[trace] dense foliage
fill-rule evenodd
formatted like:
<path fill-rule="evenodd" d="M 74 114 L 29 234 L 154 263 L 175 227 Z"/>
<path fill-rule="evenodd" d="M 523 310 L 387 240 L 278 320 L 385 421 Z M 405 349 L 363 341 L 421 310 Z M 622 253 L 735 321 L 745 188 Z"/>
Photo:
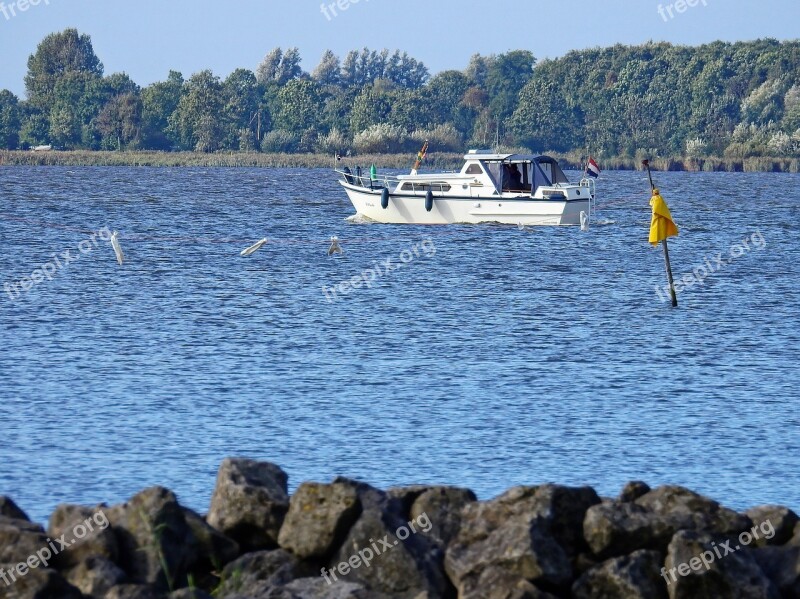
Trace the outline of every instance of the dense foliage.
<path fill-rule="evenodd" d="M 207 70 L 185 79 L 181 73 L 170 72 L 167 80 L 141 88 L 123 73 L 106 76 L 89 38 L 73 29 L 47 36 L 29 59 L 25 101 L 0 90 L 0 148 L 12 149 L 47 144 L 73 149 L 132 149 L 216 151 L 225 150 L 280 152 L 402 152 L 415 150 L 428 138 L 434 151 L 452 151 L 497 145 L 563 152 L 584 149 L 600 156 L 666 155 L 696 157 L 800 156 L 800 43 L 769 40 L 731 44 L 720 42 L 696 48 L 657 44 L 576 51 L 556 60 L 537 61 L 529 51 L 472 57 L 465 71 L 446 71 L 431 77 L 425 65 L 402 52 L 352 51 L 343 60 L 327 50 L 312 73 L 303 72 L 298 48 L 271 50 L 254 72 L 240 68 L 223 80 Z"/>

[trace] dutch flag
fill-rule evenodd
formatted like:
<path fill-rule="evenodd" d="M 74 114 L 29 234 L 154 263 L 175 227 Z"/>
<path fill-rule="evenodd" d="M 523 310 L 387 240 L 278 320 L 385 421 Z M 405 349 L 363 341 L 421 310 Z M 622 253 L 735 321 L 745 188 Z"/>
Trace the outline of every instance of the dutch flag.
<path fill-rule="evenodd" d="M 590 157 L 586 168 L 586 172 L 590 177 L 594 178 L 598 178 L 601 171 L 598 165 L 594 159 Z"/>

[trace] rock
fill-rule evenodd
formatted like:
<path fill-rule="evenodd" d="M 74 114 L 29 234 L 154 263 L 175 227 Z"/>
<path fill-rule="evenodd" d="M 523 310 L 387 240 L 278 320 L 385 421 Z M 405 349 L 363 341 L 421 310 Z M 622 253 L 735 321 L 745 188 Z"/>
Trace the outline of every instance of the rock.
<path fill-rule="evenodd" d="M 172 592 L 174 593 L 169 594 L 168 599 L 213 599 L 213 597 L 202 590 L 189 588 L 185 588 Z"/>
<path fill-rule="evenodd" d="M 40 555 L 47 566 L 54 556 L 54 552 L 49 548 L 46 536 L 42 527 L 27 520 L 23 520 L 6 517 L 0 517 L 0 563 L 14 563 L 25 562 L 31 555 Z"/>
<path fill-rule="evenodd" d="M 467 579 L 464 586 L 459 591 L 459 599 L 557 599 L 554 595 L 541 590 L 525 579 L 511 574 L 505 569 L 489 566 L 481 571 L 480 575 L 475 579 Z"/>
<path fill-rule="evenodd" d="M 161 487 L 154 487 L 138 493 L 126 503 L 108 509 L 107 514 L 118 543 L 120 565 L 133 583 L 153 585 L 162 590 L 186 585 L 186 575 L 198 559 L 197 550 L 198 542 L 186 521 L 185 513 L 173 492 Z"/>
<path fill-rule="evenodd" d="M 756 561 L 766 575 L 786 598 L 795 598 L 800 597 L 800 547 L 790 546 L 780 547 L 769 546 L 754 550 L 753 555 Z"/>
<path fill-rule="evenodd" d="M 442 597 L 449 587 L 441 567 L 443 556 L 433 543 L 425 538 L 416 524 L 417 533 L 412 533 L 408 521 L 401 520 L 397 514 L 372 508 L 364 511 L 349 532 L 347 538 L 328 564 L 328 575 L 335 583 L 339 581 L 360 583 L 371 591 L 405 597 L 414 597 L 426 591 L 430 597 Z"/>
<path fill-rule="evenodd" d="M 639 481 L 631 481 L 624 486 L 618 499 L 621 502 L 630 502 L 635 500 L 650 492 L 651 488 L 645 482 Z"/>
<path fill-rule="evenodd" d="M 333 579 L 361 584 L 373 592 L 414 597 L 422 593 L 429 593 L 430 597 L 438 597 L 452 589 L 444 575 L 442 566 L 443 554 L 434 541 L 426 535 L 432 528 L 424 516 L 411 521 L 404 512 L 404 503 L 396 497 L 359 482 L 341 478 L 333 482 L 349 486 L 357 492 L 362 511 L 357 521 L 351 528 L 342 544 L 327 564 L 329 576 Z"/>
<path fill-rule="evenodd" d="M 237 542 L 212 527 L 197 513 L 187 508 L 182 508 L 185 520 L 196 542 L 196 554 L 198 558 L 192 569 L 197 570 L 212 570 L 221 571 L 225 565 L 234 560 L 240 555 L 240 548 Z"/>
<path fill-rule="evenodd" d="M 111 588 L 106 595 L 104 599 L 162 599 L 162 595 L 155 591 L 152 587 L 145 585 L 140 585 L 126 584 L 124 585 L 118 585 Z"/>
<path fill-rule="evenodd" d="M 593 506 L 587 512 L 583 526 L 585 539 L 594 554 L 602 559 L 628 554 L 640 549 L 650 549 L 664 552 L 674 533 L 680 530 L 692 530 L 705 531 L 721 535 L 734 535 L 750 528 L 752 523 L 749 518 L 721 506 L 716 502 L 681 487 L 673 486 L 664 486 L 651 491 L 631 502 L 612 501 Z"/>
<path fill-rule="evenodd" d="M 30 521 L 25 512 L 20 509 L 12 499 L 6 496 L 0 496 L 0 516 L 18 520 Z"/>
<path fill-rule="evenodd" d="M 302 578 L 284 586 L 282 590 L 288 594 L 287 599 L 391 599 L 386 595 L 367 590 L 363 585 L 341 581 L 335 584 L 328 585 L 321 577 L 314 578 Z"/>
<path fill-rule="evenodd" d="M 57 507 L 51 516 L 48 528 L 48 536 L 53 539 L 63 538 L 67 542 L 71 543 L 68 549 L 60 553 L 54 561 L 55 565 L 60 569 L 70 568 L 77 565 L 87 558 L 92 557 L 103 557 L 113 562 L 118 559 L 118 550 L 116 538 L 105 512 L 107 506 L 99 506 L 95 508 L 62 504 Z"/>
<path fill-rule="evenodd" d="M 103 598 L 112 587 L 126 582 L 126 575 L 118 566 L 106 558 L 97 556 L 86 558 L 70 569 L 66 571 L 64 575 L 68 582 L 81 591 L 84 595 L 95 598 Z"/>
<path fill-rule="evenodd" d="M 572 599 L 667 599 L 667 586 L 660 573 L 663 562 L 663 555 L 655 551 L 640 550 L 629 555 L 610 559 L 588 570 L 576 581 L 572 588 Z"/>
<path fill-rule="evenodd" d="M 792 539 L 795 528 L 800 522 L 800 518 L 794 511 L 782 506 L 767 505 L 753 508 L 744 513 L 750 518 L 760 537 L 754 541 L 753 545 L 761 547 L 769 545 L 784 545 Z"/>
<path fill-rule="evenodd" d="M 287 487 L 288 475 L 277 466 L 269 463 L 243 459 L 225 459 L 220 466 L 207 520 L 209 524 L 229 537 L 238 542 L 243 551 L 274 548 L 278 546 L 279 531 L 289 507 L 289 500 Z"/>
<path fill-rule="evenodd" d="M 593 492 L 550 485 L 539 487 L 517 487 L 490 501 L 468 504 L 463 508 L 459 533 L 447 549 L 445 564 L 447 572 L 461 594 L 480 589 L 479 583 L 484 569 L 491 568 L 504 571 L 507 578 L 527 580 L 546 590 L 562 588 L 571 582 L 572 569 L 566 547 L 573 551 L 582 544 L 581 525 L 587 506 L 600 500 Z M 562 540 L 563 546 L 557 541 L 557 537 Z"/>
<path fill-rule="evenodd" d="M 281 528 L 278 540 L 281 547 L 290 551 L 302 559 L 313 558 L 325 558 L 331 555 L 343 541 L 350 528 L 355 522 L 361 512 L 361 506 L 356 489 L 344 483 L 323 484 L 313 483 L 302 483 L 292 497 L 289 509 Z"/>
<path fill-rule="evenodd" d="M 727 551 L 727 541 L 724 537 L 703 532 L 683 530 L 676 533 L 669 545 L 664 571 L 662 575 L 667 582 L 670 599 L 781 599 L 778 590 L 758 565 L 751 550 L 743 548 L 735 550 L 737 540 L 730 541 L 731 551 Z M 719 551 L 721 557 L 715 556 L 715 549 Z"/>
<path fill-rule="evenodd" d="M 750 528 L 752 524 L 749 518 L 734 511 L 723 507 L 717 502 L 682 487 L 676 486 L 662 486 L 651 491 L 636 500 L 637 504 L 665 518 L 675 530 L 692 530 L 705 531 L 722 535 L 734 535 Z"/>
<path fill-rule="evenodd" d="M 665 519 L 634 502 L 606 502 L 592 507 L 587 511 L 583 525 L 585 538 L 593 554 L 602 559 L 628 554 L 640 549 L 665 550 L 675 531 Z"/>
<path fill-rule="evenodd" d="M 426 533 L 444 551 L 451 541 L 457 536 L 461 526 L 461 512 L 466 505 L 476 502 L 477 498 L 471 490 L 452 487 L 434 487 L 428 489 L 418 496 L 413 503 L 408 514 L 410 519 L 417 520 L 424 515 L 430 523 L 430 531 Z"/>
<path fill-rule="evenodd" d="M 282 549 L 263 551 L 246 554 L 226 566 L 222 574 L 222 578 L 216 596 L 220 598 L 235 597 L 256 597 L 270 589 L 277 588 L 289 583 L 296 579 L 314 575 L 310 567 L 302 564 L 296 556 Z"/>
<path fill-rule="evenodd" d="M 59 573 L 52 569 L 38 568 L 28 570 L 24 576 L 20 576 L 15 572 L 16 581 L 12 581 L 9 571 L 16 565 L 0 563 L 0 574 L 5 574 L 7 579 L 0 578 L 0 599 L 83 599 L 83 596 L 79 590 L 68 583 Z M 6 584 L 6 579 L 11 583 L 10 586 Z"/>

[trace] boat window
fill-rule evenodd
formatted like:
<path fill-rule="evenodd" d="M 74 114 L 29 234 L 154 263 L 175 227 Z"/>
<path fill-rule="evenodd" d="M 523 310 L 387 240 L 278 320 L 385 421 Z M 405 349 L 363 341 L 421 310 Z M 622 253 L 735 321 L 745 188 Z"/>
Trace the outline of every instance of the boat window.
<path fill-rule="evenodd" d="M 406 182 L 401 186 L 401 191 L 424 192 L 430 191 L 437 192 L 447 192 L 451 190 L 451 185 L 446 183 L 414 183 Z"/>
<path fill-rule="evenodd" d="M 479 164 L 471 164 L 467 169 L 464 174 L 483 174 L 483 170 L 481 168 Z"/>

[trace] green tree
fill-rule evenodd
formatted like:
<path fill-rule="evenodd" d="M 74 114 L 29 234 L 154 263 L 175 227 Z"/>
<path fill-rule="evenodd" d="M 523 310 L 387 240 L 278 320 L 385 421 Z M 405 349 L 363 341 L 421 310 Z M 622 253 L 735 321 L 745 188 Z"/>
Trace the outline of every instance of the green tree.
<path fill-rule="evenodd" d="M 309 129 L 316 129 L 319 124 L 322 105 L 318 86 L 314 81 L 296 79 L 286 84 L 278 93 L 278 105 L 275 115 L 275 128 L 300 136 Z"/>
<path fill-rule="evenodd" d="M 239 149 L 246 150 L 255 148 L 259 123 L 259 87 L 254 73 L 245 69 L 237 69 L 227 77 L 223 83 L 225 131 L 223 146 L 229 149 Z M 245 132 L 250 131 L 249 137 Z"/>
<path fill-rule="evenodd" d="M 169 128 L 170 118 L 177 108 L 180 101 L 184 83 L 182 73 L 171 70 L 166 81 L 154 83 L 141 91 L 142 107 L 143 141 L 144 147 L 159 150 L 169 150 L 176 146 L 179 142 L 178 136 Z"/>
<path fill-rule="evenodd" d="M 70 74 L 79 73 L 100 78 L 103 74 L 103 66 L 94 52 L 91 39 L 88 35 L 80 35 L 76 29 L 68 29 L 62 32 L 48 35 L 38 46 L 36 52 L 28 58 L 28 72 L 25 78 L 25 84 L 28 101 L 41 110 L 46 111 L 51 107 L 51 99 L 53 91 L 60 80 Z"/>
<path fill-rule="evenodd" d="M 223 86 L 219 78 L 209 70 L 204 70 L 192 76 L 186 83 L 176 111 L 169 117 L 169 128 L 177 135 L 181 148 L 202 152 L 210 152 L 218 150 L 221 146 L 224 130 L 224 116 L 223 111 L 224 103 Z"/>
<path fill-rule="evenodd" d="M 0 148 L 12 150 L 17 148 L 19 144 L 19 136 L 21 124 L 19 103 L 18 99 L 14 94 L 7 90 L 2 90 L 0 93 Z"/>
<path fill-rule="evenodd" d="M 97 117 L 96 126 L 102 137 L 101 144 L 103 148 L 121 150 L 125 148 L 138 145 L 140 140 L 142 119 L 142 102 L 140 97 L 131 91 L 112 97 Z"/>

